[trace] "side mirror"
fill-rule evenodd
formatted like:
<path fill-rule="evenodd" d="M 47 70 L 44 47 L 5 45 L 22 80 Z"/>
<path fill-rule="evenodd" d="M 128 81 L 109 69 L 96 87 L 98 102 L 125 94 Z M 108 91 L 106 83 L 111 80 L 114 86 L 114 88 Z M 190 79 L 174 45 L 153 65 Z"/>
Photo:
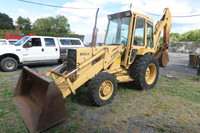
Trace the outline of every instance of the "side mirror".
<path fill-rule="evenodd" d="M 24 46 L 23 44 L 23 48 L 27 48 L 27 47 L 26 43 Z"/>

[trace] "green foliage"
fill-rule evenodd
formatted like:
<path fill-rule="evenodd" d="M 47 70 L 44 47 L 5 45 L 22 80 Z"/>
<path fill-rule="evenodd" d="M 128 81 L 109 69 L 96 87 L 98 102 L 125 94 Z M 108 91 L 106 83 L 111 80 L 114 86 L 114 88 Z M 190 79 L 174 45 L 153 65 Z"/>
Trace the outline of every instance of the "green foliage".
<path fill-rule="evenodd" d="M 159 43 L 161 43 L 159 44 L 163 43 L 163 37 L 160 37 Z"/>
<path fill-rule="evenodd" d="M 37 35 L 41 35 L 58 36 L 65 36 L 69 35 L 70 31 L 70 24 L 68 22 L 67 18 L 64 17 L 59 15 L 54 18 L 53 17 L 43 18 L 37 19 L 33 24 L 33 29 L 34 33 L 36 33 Z"/>
<path fill-rule="evenodd" d="M 180 41 L 181 37 L 182 36 L 178 33 L 171 33 L 170 36 L 170 42 L 176 42 Z"/>
<path fill-rule="evenodd" d="M 13 24 L 13 19 L 8 16 L 8 15 L 4 13 L 0 13 L 0 29 L 15 29 L 15 26 Z"/>
<path fill-rule="evenodd" d="M 17 25 L 17 28 L 23 32 L 25 34 L 27 34 L 27 32 L 31 31 L 31 23 L 29 18 L 24 18 L 20 16 L 17 18 L 17 23 L 16 21 Z"/>
<path fill-rule="evenodd" d="M 69 132 L 72 133 L 76 133 L 78 130 L 80 125 L 79 124 L 75 124 L 73 125 L 69 125 Z"/>
<path fill-rule="evenodd" d="M 200 76 L 196 76 L 192 78 L 195 80 L 200 81 Z"/>
<path fill-rule="evenodd" d="M 179 42 L 200 42 L 200 29 L 196 29 L 198 30 L 192 30 L 182 34 L 176 33 L 171 33 L 170 36 L 170 41 Z"/>
<path fill-rule="evenodd" d="M 76 33 L 71 33 L 66 37 L 72 37 L 81 39 L 83 42 L 84 38 L 84 35 L 74 34 Z"/>
<path fill-rule="evenodd" d="M 16 27 L 17 29 L 15 31 L 15 27 L 13 24 L 13 20 L 7 14 L 1 13 L 0 14 L 0 38 L 6 38 L 6 34 L 17 35 L 23 35 L 21 34 L 27 35 L 31 33 L 35 33 L 37 35 L 45 36 L 64 37 L 75 37 L 79 38 L 83 40 L 84 39 L 84 35 L 80 35 L 76 34 L 70 30 L 70 25 L 66 17 L 59 15 L 54 18 L 54 17 L 43 18 L 37 19 L 31 26 L 31 22 L 29 18 L 24 18 L 20 16 L 17 19 L 16 23 Z"/>
<path fill-rule="evenodd" d="M 15 30 L 8 30 L 4 29 L 6 30 L 0 30 L 0 38 L 6 38 L 6 34 L 17 35 L 21 35 L 23 33 L 21 31 L 17 29 Z"/>
<path fill-rule="evenodd" d="M 145 39 L 143 37 L 135 36 L 135 40 L 139 41 L 143 41 Z"/>

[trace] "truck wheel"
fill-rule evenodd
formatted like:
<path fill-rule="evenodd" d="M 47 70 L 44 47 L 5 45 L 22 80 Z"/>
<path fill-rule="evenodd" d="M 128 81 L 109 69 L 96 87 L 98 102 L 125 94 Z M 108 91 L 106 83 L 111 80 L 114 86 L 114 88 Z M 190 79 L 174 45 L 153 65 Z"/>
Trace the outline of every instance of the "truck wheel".
<path fill-rule="evenodd" d="M 114 76 L 108 73 L 103 72 L 98 74 L 93 78 L 91 80 L 89 83 L 88 89 L 89 95 L 91 99 L 96 105 L 101 106 L 105 105 L 111 102 L 112 99 L 114 98 L 116 90 L 117 90 L 117 84 L 116 80 Z"/>
<path fill-rule="evenodd" d="M 1 64 L 1 69 L 6 72 L 8 72 L 15 71 L 18 67 L 18 62 L 16 61 L 17 60 L 11 57 L 7 57 L 5 58 L 2 60 L 1 59 L 1 63 L 0 66 Z"/>
<path fill-rule="evenodd" d="M 141 90 L 148 89 L 152 89 L 154 87 L 157 82 L 158 77 L 159 73 L 159 67 L 157 59 L 153 56 L 148 54 L 146 55 L 139 57 L 141 58 L 136 59 L 136 61 L 131 65 L 130 70 L 130 75 L 134 80 L 134 88 L 139 89 L 143 89 Z"/>

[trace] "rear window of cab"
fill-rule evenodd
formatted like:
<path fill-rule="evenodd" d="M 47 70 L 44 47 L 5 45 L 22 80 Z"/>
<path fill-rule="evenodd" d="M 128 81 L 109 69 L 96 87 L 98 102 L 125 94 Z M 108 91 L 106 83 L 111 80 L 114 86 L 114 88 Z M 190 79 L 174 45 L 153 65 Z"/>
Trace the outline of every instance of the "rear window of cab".
<path fill-rule="evenodd" d="M 63 45 L 81 45 L 80 41 L 78 40 L 74 40 L 64 39 L 60 39 L 60 43 Z"/>

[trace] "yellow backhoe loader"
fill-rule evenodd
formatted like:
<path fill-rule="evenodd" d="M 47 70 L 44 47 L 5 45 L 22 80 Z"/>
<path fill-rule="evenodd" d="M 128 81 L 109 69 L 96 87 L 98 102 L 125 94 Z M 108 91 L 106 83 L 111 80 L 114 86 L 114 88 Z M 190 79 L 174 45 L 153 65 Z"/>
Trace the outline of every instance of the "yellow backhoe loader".
<path fill-rule="evenodd" d="M 95 47 L 96 39 L 96 30 L 94 27 L 92 43 L 92 47 L 89 47 L 73 49 L 68 49 L 68 56 L 66 60 L 63 64 L 52 70 L 50 70 L 45 74 L 41 74 L 27 67 L 23 68 L 14 93 L 14 101 L 27 127 L 30 132 L 39 132 L 44 130 L 65 119 L 66 115 L 64 100 L 62 100 L 71 94 L 76 94 L 76 90 L 81 86 L 87 83 L 89 95 L 91 99 L 96 105 L 101 106 L 108 104 L 114 98 L 117 88 L 117 83 L 132 81 L 133 87 L 137 89 L 150 89 L 154 87 L 157 81 L 159 73 L 159 67 L 166 67 L 169 60 L 168 51 L 167 51 L 169 43 L 169 34 L 171 27 L 171 15 L 169 9 L 165 8 L 164 14 L 154 27 L 152 19 L 144 15 L 131 11 L 127 11 L 113 14 L 108 16 L 109 21 L 105 37 L 104 46 Z M 163 43 L 159 45 L 159 38 L 163 30 Z M 60 72 L 55 71 L 60 67 L 62 67 Z"/>

